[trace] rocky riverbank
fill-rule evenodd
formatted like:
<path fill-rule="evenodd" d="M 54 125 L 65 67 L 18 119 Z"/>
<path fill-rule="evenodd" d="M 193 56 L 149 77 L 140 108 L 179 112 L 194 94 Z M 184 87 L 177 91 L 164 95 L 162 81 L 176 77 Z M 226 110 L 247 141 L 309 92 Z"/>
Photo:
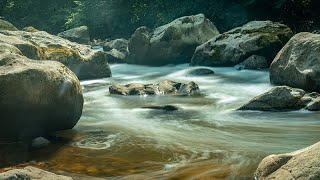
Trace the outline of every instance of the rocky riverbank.
<path fill-rule="evenodd" d="M 5 166 L 29 160 L 26 154 L 33 139 L 41 136 L 49 138 L 51 133 L 63 130 L 72 129 L 78 122 L 81 117 L 84 103 L 82 88 L 79 80 L 107 78 L 111 77 L 110 63 L 122 63 L 151 66 L 175 65 L 188 63 L 192 66 L 202 66 L 215 67 L 228 66 L 240 69 L 270 70 L 270 81 L 275 87 L 251 100 L 237 109 L 237 113 L 244 111 L 275 111 L 280 112 L 301 110 L 320 111 L 320 53 L 320 35 L 306 32 L 294 35 L 293 31 L 287 26 L 278 22 L 266 21 L 253 21 L 228 31 L 221 34 L 214 24 L 202 14 L 179 18 L 165 25 L 152 29 L 141 27 L 136 30 L 129 40 L 119 39 L 103 42 L 91 42 L 87 27 L 83 26 L 54 35 L 30 28 L 20 30 L 8 22 L 0 19 L 0 111 L 1 116 L 0 125 L 0 146 L 6 147 L 0 150 L 0 156 L 3 160 L 0 166 Z M 319 152 L 318 144 L 294 153 L 268 157 L 262 161 L 255 175 L 259 179 L 298 177 L 304 179 L 317 179 L 320 175 L 317 156 Z M 202 93 L 201 88 L 196 82 L 178 82 L 171 80 L 164 80 L 148 84 L 140 83 L 118 84 L 108 85 L 108 91 L 111 95 L 134 96 L 153 96 L 158 95 L 160 99 L 166 96 L 186 96 L 191 97 Z M 42 178 L 49 179 L 59 178 L 71 179 L 30 167 L 22 169 L 9 171 L 0 175 L 3 179 L 15 177 L 30 179 Z M 210 69 L 202 67 L 189 72 L 189 77 L 203 76 L 215 79 L 215 72 Z M 171 105 L 143 106 L 142 109 L 148 109 L 170 111 L 177 111 L 181 108 Z M 102 46 L 103 50 L 96 49 L 96 45 Z"/>

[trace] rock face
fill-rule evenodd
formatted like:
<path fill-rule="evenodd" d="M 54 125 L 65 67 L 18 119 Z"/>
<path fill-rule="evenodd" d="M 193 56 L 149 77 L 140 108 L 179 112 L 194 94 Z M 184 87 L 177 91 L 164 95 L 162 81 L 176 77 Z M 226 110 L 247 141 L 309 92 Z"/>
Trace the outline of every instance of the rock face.
<path fill-rule="evenodd" d="M 275 155 L 271 155 L 263 159 L 255 173 L 255 178 L 263 180 L 274 179 L 279 179 L 286 180 L 293 179 L 312 180 L 316 180 L 320 179 L 320 143 L 315 144 L 309 147 L 295 152 L 284 154 Z"/>
<path fill-rule="evenodd" d="M 113 85 L 109 87 L 109 90 L 110 94 L 122 95 L 126 96 L 137 95 L 172 95 L 189 96 L 199 94 L 200 92 L 199 88 L 197 84 L 193 82 L 190 82 L 186 84 L 172 81 L 168 80 L 164 80 L 157 84 L 146 84 L 135 83 L 124 85 Z"/>
<path fill-rule="evenodd" d="M 256 97 L 246 104 L 239 108 L 239 110 L 247 110 L 270 111 L 283 111 L 298 110 L 304 108 L 308 109 L 319 110 L 317 107 L 318 100 L 320 96 L 318 93 L 306 93 L 304 90 L 300 89 L 293 88 L 286 86 L 278 86 L 280 87 L 276 87 L 265 93 Z"/>
<path fill-rule="evenodd" d="M 283 48 L 278 54 L 275 58 L 271 65 L 270 70 L 270 77 L 271 83 L 278 85 L 286 85 L 303 89 L 310 91 L 315 91 L 320 92 L 320 34 L 304 33 L 299 33 L 292 38 Z"/>
<path fill-rule="evenodd" d="M 16 169 L 5 172 L 0 174 L 0 179 L 3 180 L 45 180 L 72 180 L 73 178 L 65 176 L 59 175 L 49 172 L 33 167 L 29 166 L 22 169 Z"/>
<path fill-rule="evenodd" d="M 62 37 L 63 38 L 67 39 L 74 42 L 81 43 L 89 43 L 90 39 L 89 31 L 87 26 L 81 26 L 71 29 L 67 30 L 58 34 L 58 36 Z"/>
<path fill-rule="evenodd" d="M 22 55 L 22 53 L 19 49 L 12 45 L 4 43 L 0 43 L 0 54 L 7 53 L 17 54 Z"/>
<path fill-rule="evenodd" d="M 125 63 L 129 54 L 128 47 L 128 40 L 124 39 L 116 39 L 114 40 L 105 42 L 103 45 L 103 48 L 107 55 L 107 59 L 109 63 Z"/>
<path fill-rule="evenodd" d="M 0 54 L 0 112 L 1 116 L 0 125 L 0 141 L 9 142 L 23 140 L 29 140 L 46 134 L 55 131 L 64 130 L 73 128 L 78 121 L 82 114 L 83 102 L 82 88 L 78 79 L 75 74 L 62 64 L 54 61 L 41 61 L 31 60 L 23 56 L 9 53 Z"/>
<path fill-rule="evenodd" d="M 0 30 L 16 31 L 18 31 L 18 30 L 14 25 L 7 21 L 0 19 Z"/>
<path fill-rule="evenodd" d="M 81 80 L 86 79 L 91 79 L 109 77 L 111 76 L 110 68 L 106 59 L 106 54 L 100 51 L 93 50 L 88 46 L 75 43 L 69 41 L 60 37 L 51 35 L 43 31 L 36 32 L 14 31 L 0 31 L 0 43 L 8 44 L 14 46 L 20 50 L 23 55 L 31 59 L 42 60 L 50 60 L 57 61 L 62 63 L 72 70 Z"/>
<path fill-rule="evenodd" d="M 256 55 L 265 57 L 270 63 L 277 53 L 290 38 L 293 34 L 290 28 L 282 24 L 269 21 L 253 21 L 244 25 L 244 26 L 233 29 L 227 32 L 215 37 L 209 41 L 197 47 L 193 56 L 191 63 L 191 65 L 218 66 L 233 66 L 238 64 L 242 62 L 252 55 Z"/>
<path fill-rule="evenodd" d="M 129 63 L 147 65 L 155 66 L 159 66 L 169 64 L 188 63 L 196 47 L 210 39 L 219 34 L 218 30 L 210 20 L 206 18 L 203 14 L 198 14 L 200 15 L 188 16 L 179 18 L 170 23 L 157 28 L 153 30 L 143 27 L 137 29 L 129 41 L 129 47 L 130 57 L 128 60 Z"/>
<path fill-rule="evenodd" d="M 265 57 L 256 55 L 253 55 L 251 56 L 239 64 L 234 67 L 239 70 L 246 69 L 256 70 L 265 69 L 269 67 L 269 63 L 267 59 Z"/>

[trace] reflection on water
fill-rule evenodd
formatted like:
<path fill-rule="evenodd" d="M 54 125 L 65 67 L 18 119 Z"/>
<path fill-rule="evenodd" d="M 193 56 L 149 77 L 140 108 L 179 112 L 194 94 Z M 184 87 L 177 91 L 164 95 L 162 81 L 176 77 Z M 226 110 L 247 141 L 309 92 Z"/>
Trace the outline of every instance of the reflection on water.
<path fill-rule="evenodd" d="M 232 68 L 211 68 L 217 73 L 213 76 L 203 77 L 191 77 L 186 75 L 191 68 L 186 65 L 161 67 L 147 67 L 123 64 L 111 66 L 114 78 L 82 82 L 84 89 L 85 102 L 83 116 L 70 137 L 70 131 L 63 136 L 70 140 L 62 146 L 60 143 L 51 145 L 53 147 L 34 152 L 34 158 L 38 166 L 54 171 L 64 171 L 100 177 L 110 177 L 127 179 L 170 178 L 182 178 L 193 177 L 200 178 L 233 179 L 241 177 L 246 178 L 252 177 L 253 172 L 263 157 L 269 154 L 292 151 L 312 144 L 318 141 L 320 137 L 319 133 L 320 128 L 319 113 L 311 113 L 302 111 L 282 113 L 252 112 L 238 112 L 234 110 L 253 97 L 270 89 L 268 72 L 256 71 L 237 71 Z M 123 84 L 133 82 L 154 83 L 164 79 L 180 81 L 194 81 L 199 84 L 203 95 L 195 97 L 168 97 L 164 96 L 146 97 L 125 97 L 109 95 L 108 86 L 113 83 L 119 83 Z M 148 105 L 177 105 L 181 110 L 174 112 L 167 112 L 140 108 Z"/>

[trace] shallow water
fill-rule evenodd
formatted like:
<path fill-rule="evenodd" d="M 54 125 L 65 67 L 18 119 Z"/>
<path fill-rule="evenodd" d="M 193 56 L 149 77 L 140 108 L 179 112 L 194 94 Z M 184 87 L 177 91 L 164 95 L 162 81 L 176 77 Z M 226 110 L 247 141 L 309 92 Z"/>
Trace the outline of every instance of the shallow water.
<path fill-rule="evenodd" d="M 268 71 L 238 71 L 233 68 L 211 68 L 217 73 L 213 76 L 197 77 L 188 76 L 187 72 L 193 68 L 186 65 L 159 67 L 148 67 L 122 64 L 111 66 L 113 77 L 109 79 L 103 79 L 83 82 L 85 101 L 83 116 L 73 132 L 66 132 L 71 141 L 63 144 L 52 144 L 51 152 L 43 151 L 37 151 L 35 156 L 39 166 L 50 170 L 84 174 L 99 177 L 110 177 L 122 179 L 184 178 L 225 179 L 252 178 L 255 169 L 262 158 L 269 154 L 293 151 L 310 145 L 320 140 L 320 113 L 313 113 L 301 111 L 281 113 L 253 112 L 238 112 L 234 110 L 255 96 L 264 92 L 273 87 L 269 83 Z M 109 95 L 108 86 L 113 83 L 123 84 L 133 82 L 152 83 L 167 79 L 184 82 L 193 81 L 199 84 L 202 95 L 195 97 L 144 96 L 126 97 Z M 166 112 L 140 108 L 147 105 L 169 105 L 179 106 L 180 110 L 176 112 Z"/>

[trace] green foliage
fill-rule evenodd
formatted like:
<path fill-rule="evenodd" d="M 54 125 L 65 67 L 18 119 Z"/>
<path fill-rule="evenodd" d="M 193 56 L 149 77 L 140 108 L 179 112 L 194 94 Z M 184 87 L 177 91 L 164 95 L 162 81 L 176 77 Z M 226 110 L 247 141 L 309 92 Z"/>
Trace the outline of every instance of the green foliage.
<path fill-rule="evenodd" d="M 106 38 L 129 37 L 138 26 L 145 26 L 152 28 L 162 25 L 182 16 L 203 13 L 214 22 L 220 31 L 225 31 L 242 24 L 250 20 L 283 20 L 296 28 L 296 21 L 313 21 L 318 14 L 312 15 L 304 13 L 310 11 L 314 12 L 319 10 L 311 8 L 320 6 L 314 4 L 317 0 L 214 0 L 119 0 L 0 0 L 0 16 L 4 16 L 9 21 L 21 28 L 27 26 L 33 26 L 38 29 L 47 31 L 53 33 L 57 33 L 70 28 L 82 25 L 87 25 L 90 30 L 91 36 L 95 38 Z M 294 6 L 290 6 L 281 13 L 279 11 L 289 3 L 294 3 Z"/>
<path fill-rule="evenodd" d="M 57 32 L 61 30 L 64 26 L 66 18 L 75 6 L 74 2 L 70 0 L 4 0 L 3 6 L 2 6 L 0 11 L 1 15 L 5 17 L 8 20 L 12 22 L 17 26 L 21 28 L 27 26 L 33 26 L 37 28 L 51 32 Z"/>

